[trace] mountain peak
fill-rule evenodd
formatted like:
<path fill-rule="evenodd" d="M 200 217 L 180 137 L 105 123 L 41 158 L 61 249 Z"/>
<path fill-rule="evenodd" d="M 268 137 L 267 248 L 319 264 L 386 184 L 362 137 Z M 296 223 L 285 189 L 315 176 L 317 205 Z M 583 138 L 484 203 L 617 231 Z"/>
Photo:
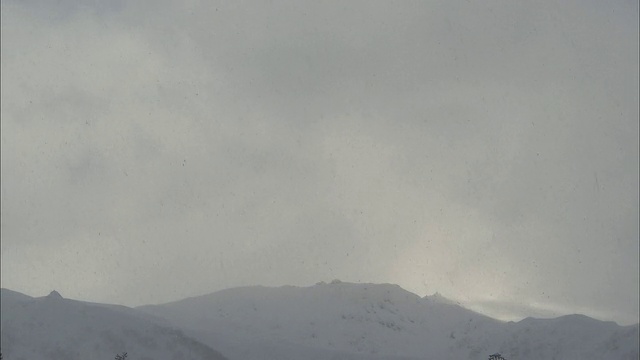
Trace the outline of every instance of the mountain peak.
<path fill-rule="evenodd" d="M 439 292 L 435 292 L 433 295 L 429 296 L 425 296 L 426 299 L 436 303 L 452 305 L 459 305 L 459 303 L 445 297 L 441 294 Z"/>
<path fill-rule="evenodd" d="M 59 293 L 55 290 L 54 290 L 50 292 L 50 293 L 47 297 L 47 299 L 63 299 L 63 298 L 60 293 Z"/>

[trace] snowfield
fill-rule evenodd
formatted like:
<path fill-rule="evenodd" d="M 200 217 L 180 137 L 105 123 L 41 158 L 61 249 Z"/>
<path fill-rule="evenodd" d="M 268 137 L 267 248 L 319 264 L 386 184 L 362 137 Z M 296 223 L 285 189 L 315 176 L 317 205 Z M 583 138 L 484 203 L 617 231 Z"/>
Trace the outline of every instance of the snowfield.
<path fill-rule="evenodd" d="M 595 359 L 638 359 L 638 325 L 623 327 L 611 322 L 603 322 L 580 315 L 571 315 L 553 319 L 526 319 L 519 322 L 502 322 L 466 309 L 438 295 L 422 298 L 395 285 L 383 284 L 356 284 L 336 282 L 308 287 L 247 287 L 224 290 L 211 294 L 162 305 L 144 306 L 133 309 L 121 306 L 89 303 L 65 299 L 55 292 L 44 298 L 34 298 L 2 288 L 2 313 L 1 346 L 4 359 L 47 360 L 113 359 L 115 354 L 127 351 L 130 359 L 225 359 L 236 360 L 341 359 L 348 360 L 487 359 L 489 354 L 499 352 L 507 359 L 531 360 L 546 359 L 582 360 Z"/>
<path fill-rule="evenodd" d="M 623 328 L 612 322 L 604 322 L 578 315 L 546 320 L 526 319 L 516 323 L 499 321 L 466 309 L 438 295 L 422 298 L 395 285 L 383 284 L 359 284 L 336 282 L 308 287 L 295 287 L 289 286 L 277 288 L 257 287 L 235 288 L 159 306 L 143 306 L 140 310 L 165 318 L 186 330 L 188 334 L 216 348 L 231 359 L 329 359 L 331 355 L 313 356 L 308 354 L 329 351 L 340 354 L 337 358 L 397 359 L 486 359 L 488 355 L 499 352 L 508 359 L 534 360 L 547 359 L 581 360 L 592 359 L 638 359 L 638 325 Z M 270 349 L 272 356 L 264 357 L 264 348 Z"/>

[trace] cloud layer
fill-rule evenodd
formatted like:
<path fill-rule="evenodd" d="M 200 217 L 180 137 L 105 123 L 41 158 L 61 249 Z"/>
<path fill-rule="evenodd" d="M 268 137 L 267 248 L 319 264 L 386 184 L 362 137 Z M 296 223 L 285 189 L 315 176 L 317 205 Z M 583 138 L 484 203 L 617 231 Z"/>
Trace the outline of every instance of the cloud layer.
<path fill-rule="evenodd" d="M 485 2 L 253 2 L 245 5 L 223 2 L 111 2 L 107 5 L 79 6 L 76 2 L 2 1 L 2 287 L 43 295 L 53 288 L 70 297 L 132 305 L 163 302 L 239 285 L 305 285 L 334 278 L 351 281 L 394 282 L 420 294 L 439 293 L 505 318 L 566 309 L 627 323 L 638 322 L 638 2 Z M 514 303 L 518 314 L 505 314 L 487 304 Z"/>

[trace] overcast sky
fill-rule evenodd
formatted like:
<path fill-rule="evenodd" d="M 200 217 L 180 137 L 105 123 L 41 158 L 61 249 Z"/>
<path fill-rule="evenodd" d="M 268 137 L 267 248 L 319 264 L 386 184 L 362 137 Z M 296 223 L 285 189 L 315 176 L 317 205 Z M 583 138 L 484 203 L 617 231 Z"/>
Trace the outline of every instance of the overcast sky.
<path fill-rule="evenodd" d="M 1 17 L 1 286 L 41 297 L 55 288 L 65 297 L 133 306 L 170 301 L 242 285 L 310 285 L 323 280 L 396 283 L 420 295 L 440 293 L 467 306 L 503 319 L 580 313 L 625 324 L 638 322 L 639 291 L 638 114 L 638 1 L 614 1 L 294 1 L 205 2 L 193 1 L 24 1 L 2 0 Z"/>

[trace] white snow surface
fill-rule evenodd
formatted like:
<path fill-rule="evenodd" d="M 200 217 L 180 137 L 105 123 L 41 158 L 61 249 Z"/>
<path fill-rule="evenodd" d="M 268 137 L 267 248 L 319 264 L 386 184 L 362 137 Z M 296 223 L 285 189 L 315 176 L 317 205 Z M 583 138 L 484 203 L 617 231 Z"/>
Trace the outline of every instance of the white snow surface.
<path fill-rule="evenodd" d="M 638 359 L 638 325 L 622 327 L 612 322 L 603 322 L 580 315 L 571 315 L 553 319 L 526 319 L 519 322 L 502 322 L 466 309 L 438 294 L 422 298 L 395 285 L 383 284 L 355 284 L 335 281 L 329 284 L 322 283 L 309 287 L 247 287 L 230 289 L 162 305 L 148 305 L 133 309 L 128 307 L 68 300 L 54 292 L 46 297 L 34 298 L 5 289 L 1 290 L 1 351 L 5 360 L 47 360 L 113 359 L 115 354 L 127 351 L 129 360 L 150 359 L 158 360 L 173 359 L 286 360 L 364 360 L 487 359 L 489 354 L 500 353 L 508 360 L 559 359 Z"/>
<path fill-rule="evenodd" d="M 531 360 L 548 359 L 580 360 L 599 359 L 638 359 L 638 325 L 623 327 L 611 322 L 603 322 L 580 315 L 573 315 L 552 319 L 528 319 L 518 322 L 502 322 L 466 309 L 439 295 L 422 298 L 395 285 L 383 284 L 354 284 L 335 281 L 329 284 L 321 283 L 311 287 L 297 287 L 287 286 L 278 288 L 256 287 L 235 288 L 163 305 L 145 306 L 137 309 L 165 318 L 184 329 L 190 335 L 216 348 L 231 360 L 288 359 L 487 359 L 489 354 L 499 352 L 507 359 Z"/>
<path fill-rule="evenodd" d="M 165 321 L 133 309 L 122 306 L 95 304 L 65 299 L 55 291 L 48 296 L 40 298 L 34 298 L 6 289 L 1 289 L 1 306 L 0 349 L 5 360 L 65 360 L 114 359 L 116 354 L 127 352 L 129 360 L 224 360 L 223 356 L 205 345 L 185 336 L 181 331 L 171 328 Z"/>

